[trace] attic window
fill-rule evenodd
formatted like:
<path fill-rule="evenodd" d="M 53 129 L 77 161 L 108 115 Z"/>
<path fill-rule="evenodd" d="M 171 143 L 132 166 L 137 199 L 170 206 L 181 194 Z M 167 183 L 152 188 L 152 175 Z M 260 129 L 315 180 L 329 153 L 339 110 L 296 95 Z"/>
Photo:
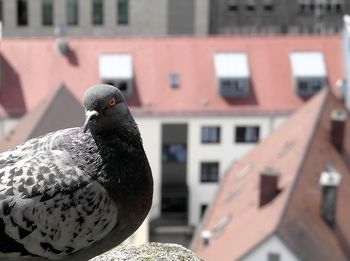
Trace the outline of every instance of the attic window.
<path fill-rule="evenodd" d="M 133 72 L 132 59 L 131 55 L 127 54 L 104 54 L 100 55 L 99 62 L 99 73 L 102 84 L 103 83 L 112 85 L 118 88 L 123 93 L 124 97 L 128 97 L 132 95 L 133 81 Z"/>
<path fill-rule="evenodd" d="M 173 74 L 170 74 L 169 79 L 170 85 L 173 89 L 178 88 L 180 84 L 179 81 L 179 75 L 175 73 L 171 73 Z"/>
<path fill-rule="evenodd" d="M 327 74 L 323 56 L 323 54 L 319 52 L 292 52 L 290 55 L 291 66 L 294 80 L 295 90 L 298 95 L 302 97 L 310 97 L 326 85 L 327 79 Z"/>
<path fill-rule="evenodd" d="M 214 57 L 214 61 L 217 80 L 218 80 L 219 90 L 220 95 L 226 98 L 235 98 L 244 97 L 248 96 L 249 92 L 250 78 L 250 74 L 248 65 L 248 61 L 246 53 L 236 52 L 224 52 L 222 53 L 216 53 Z"/>

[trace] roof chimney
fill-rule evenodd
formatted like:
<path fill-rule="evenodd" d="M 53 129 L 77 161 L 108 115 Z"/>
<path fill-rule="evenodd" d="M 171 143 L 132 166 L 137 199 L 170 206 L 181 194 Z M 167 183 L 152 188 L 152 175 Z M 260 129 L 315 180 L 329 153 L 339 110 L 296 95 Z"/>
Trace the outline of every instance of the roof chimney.
<path fill-rule="evenodd" d="M 345 128 L 347 116 L 347 112 L 344 110 L 333 110 L 331 114 L 331 140 L 336 149 L 340 152 L 342 152 L 343 148 L 343 144 L 345 133 Z"/>
<path fill-rule="evenodd" d="M 322 192 L 321 207 L 321 216 L 330 227 L 335 227 L 336 223 L 336 199 L 337 189 L 340 183 L 341 179 L 341 175 L 331 165 L 327 165 L 325 169 L 321 174 L 319 182 L 321 187 Z"/>
<path fill-rule="evenodd" d="M 270 202 L 279 192 L 278 185 L 278 181 L 279 173 L 275 170 L 271 168 L 266 168 L 261 172 L 260 177 L 260 196 L 259 200 L 260 202 L 260 206 L 262 206 Z"/>

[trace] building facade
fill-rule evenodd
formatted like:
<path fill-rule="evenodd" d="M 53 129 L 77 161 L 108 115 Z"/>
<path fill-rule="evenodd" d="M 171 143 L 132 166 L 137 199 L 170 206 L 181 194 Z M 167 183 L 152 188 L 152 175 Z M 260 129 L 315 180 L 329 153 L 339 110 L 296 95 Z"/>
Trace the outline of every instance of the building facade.
<path fill-rule="evenodd" d="M 296 1 L 278 0 L 250 1 L 236 0 L 156 0 L 151 2 L 144 0 L 21 0 L 8 1 L 0 0 L 0 19 L 2 23 L 2 32 L 3 36 L 15 37 L 20 36 L 50 36 L 54 35 L 87 36 L 133 36 L 186 35 L 254 34 L 335 34 L 343 28 L 342 16 L 350 11 L 350 5 L 348 1 L 342 0 L 304 0 Z"/>
<path fill-rule="evenodd" d="M 140 36 L 145 35 L 151 36 L 158 35 L 167 35 L 186 34 L 190 35 L 207 33 L 208 23 L 207 19 L 208 5 L 206 0 L 155 0 L 151 3 L 146 0 L 62 0 L 20 0 L 10 1 L 0 0 L 0 19 L 2 22 L 2 35 L 11 37 L 36 36 L 52 36 L 56 34 L 75 36 L 115 36 L 136 35 Z"/>
<path fill-rule="evenodd" d="M 348 157 L 344 156 L 348 154 L 350 141 L 346 131 L 350 123 L 347 111 L 343 103 L 328 90 L 322 90 L 289 118 L 281 127 L 244 156 L 230 169 L 220 185 L 217 193 L 205 216 L 200 228 L 196 234 L 192 247 L 199 257 L 207 261 L 224 260 L 265 260 L 269 261 L 282 260 L 294 261 L 301 260 L 349 260 L 348 246 L 350 241 L 350 230 L 346 221 L 350 216 L 350 209 L 347 204 L 350 184 Z"/>
<path fill-rule="evenodd" d="M 343 0 L 301 0 L 297 1 L 279 0 L 262 0 L 264 1 L 250 0 L 246 1 L 242 0 L 214 0 L 210 2 L 210 17 L 209 34 L 333 34 L 342 30 L 343 26 L 342 16 L 350 12 L 350 2 Z"/>

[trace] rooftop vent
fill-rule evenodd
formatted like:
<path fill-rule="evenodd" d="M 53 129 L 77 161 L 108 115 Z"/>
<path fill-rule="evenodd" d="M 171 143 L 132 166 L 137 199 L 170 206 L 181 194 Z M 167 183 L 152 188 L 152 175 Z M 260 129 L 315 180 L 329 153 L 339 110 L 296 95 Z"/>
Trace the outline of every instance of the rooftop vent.
<path fill-rule="evenodd" d="M 275 169 L 268 167 L 261 172 L 260 177 L 260 193 L 259 202 L 260 206 L 264 206 L 265 205 L 275 198 L 279 192 L 278 185 L 278 178 L 280 174 Z"/>
<path fill-rule="evenodd" d="M 321 216 L 330 227 L 335 227 L 336 223 L 336 199 L 337 189 L 339 185 L 341 180 L 341 176 L 339 172 L 331 165 L 327 165 L 324 171 L 321 173 L 319 182 L 321 187 L 322 192 L 321 207 Z"/>
<path fill-rule="evenodd" d="M 333 110 L 331 114 L 331 139 L 332 143 L 339 152 L 342 152 L 343 148 L 343 144 L 345 133 L 345 128 L 347 116 L 347 112 L 344 110 Z"/>
<path fill-rule="evenodd" d="M 54 33 L 56 37 L 56 47 L 60 54 L 64 55 L 68 54 L 69 50 L 69 47 L 68 42 L 66 38 L 66 29 L 64 25 L 60 25 L 56 27 Z"/>
<path fill-rule="evenodd" d="M 58 50 L 60 54 L 65 55 L 69 52 L 69 48 L 68 41 L 63 37 L 59 38 L 56 41 L 57 46 L 57 50 Z"/>
<path fill-rule="evenodd" d="M 203 245 L 205 246 L 209 245 L 211 237 L 212 237 L 212 232 L 209 230 L 203 230 L 201 233 L 201 237 L 203 241 Z"/>

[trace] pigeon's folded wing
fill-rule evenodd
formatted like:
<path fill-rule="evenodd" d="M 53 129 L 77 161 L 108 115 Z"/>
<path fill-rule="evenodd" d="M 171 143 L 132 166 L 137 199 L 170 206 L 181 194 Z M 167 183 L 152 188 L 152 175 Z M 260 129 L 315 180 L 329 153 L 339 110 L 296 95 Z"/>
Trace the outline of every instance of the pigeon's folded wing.
<path fill-rule="evenodd" d="M 52 259 L 58 259 L 65 255 L 75 252 L 101 239 L 110 232 L 117 222 L 117 210 L 113 202 L 101 185 L 86 175 L 73 162 L 68 152 L 60 150 L 38 150 L 29 157 L 27 152 L 25 156 L 20 151 L 12 150 L 12 157 L 6 156 L 7 160 L 0 156 L 0 240 L 7 237 L 22 246 L 31 254 L 46 257 Z M 0 242 L 0 253 L 9 252 L 7 243 Z"/>

